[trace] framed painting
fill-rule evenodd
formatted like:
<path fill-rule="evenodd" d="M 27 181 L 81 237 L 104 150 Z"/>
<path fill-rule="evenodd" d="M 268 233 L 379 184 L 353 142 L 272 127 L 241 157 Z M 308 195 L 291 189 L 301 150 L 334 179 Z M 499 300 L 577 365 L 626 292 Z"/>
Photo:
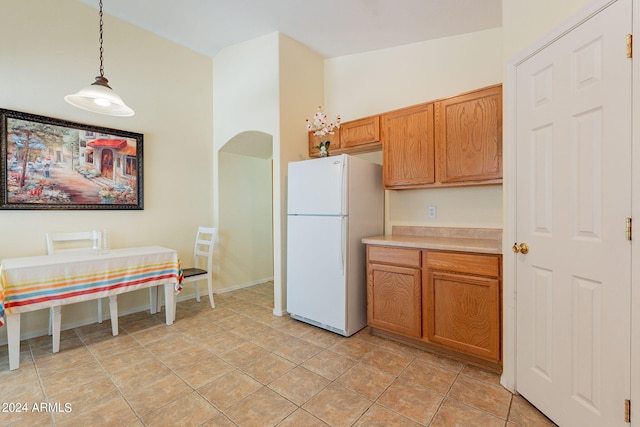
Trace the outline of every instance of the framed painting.
<path fill-rule="evenodd" d="M 0 209 L 90 209 L 143 210 L 143 134 L 88 125 L 4 109 L 0 109 Z"/>

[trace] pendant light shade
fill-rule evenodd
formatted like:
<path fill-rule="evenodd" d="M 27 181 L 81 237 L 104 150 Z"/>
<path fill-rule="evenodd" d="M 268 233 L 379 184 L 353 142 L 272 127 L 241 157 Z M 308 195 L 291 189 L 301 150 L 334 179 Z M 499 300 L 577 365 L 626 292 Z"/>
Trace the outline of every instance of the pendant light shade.
<path fill-rule="evenodd" d="M 99 14 L 100 18 L 99 27 L 100 59 L 100 75 L 95 78 L 95 82 L 83 88 L 75 94 L 68 95 L 64 97 L 65 101 L 74 106 L 85 110 L 101 114 L 126 117 L 134 115 L 134 111 L 126 105 L 120 96 L 109 86 L 107 78 L 104 77 L 103 56 L 103 25 L 102 0 L 99 0 Z"/>
<path fill-rule="evenodd" d="M 65 96 L 65 101 L 72 105 L 85 110 L 102 114 L 117 116 L 130 116 L 134 115 L 134 111 L 126 105 L 119 95 L 108 85 L 108 80 L 102 76 L 98 76 L 93 84 L 83 88 L 75 94 Z"/>

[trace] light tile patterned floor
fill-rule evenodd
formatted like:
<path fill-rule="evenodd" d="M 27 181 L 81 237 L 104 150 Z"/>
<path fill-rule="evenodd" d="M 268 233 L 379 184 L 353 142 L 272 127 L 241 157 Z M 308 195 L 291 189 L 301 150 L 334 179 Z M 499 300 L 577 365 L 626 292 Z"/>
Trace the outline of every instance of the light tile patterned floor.
<path fill-rule="evenodd" d="M 151 316 L 146 312 L 120 317 L 120 336 L 112 337 L 109 321 L 62 332 L 61 353 L 52 355 L 50 337 L 40 337 L 21 344 L 21 368 L 9 372 L 6 346 L 0 348 L 0 425 L 115 426 L 362 426 L 479 426 L 483 427 L 550 426 L 554 425 L 525 400 L 500 387 L 498 375 L 473 366 L 370 335 L 368 329 L 346 338 L 291 319 L 272 315 L 273 285 L 265 284 L 216 296 L 216 309 L 211 309 L 206 298 L 199 304 L 192 300 L 179 303 L 175 325 L 164 326 L 164 312 Z"/>

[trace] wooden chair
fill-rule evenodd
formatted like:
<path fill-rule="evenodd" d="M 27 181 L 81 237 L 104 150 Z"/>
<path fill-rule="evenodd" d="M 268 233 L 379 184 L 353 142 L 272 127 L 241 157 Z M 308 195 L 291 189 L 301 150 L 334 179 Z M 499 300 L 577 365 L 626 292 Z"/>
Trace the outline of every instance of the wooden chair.
<path fill-rule="evenodd" d="M 213 293 L 212 268 L 213 253 L 217 232 L 217 228 L 199 226 L 194 247 L 194 267 L 183 268 L 183 285 L 186 283 L 195 282 L 194 288 L 197 302 L 200 302 L 199 287 L 197 282 L 207 280 L 209 298 L 211 307 L 215 308 Z"/>
<path fill-rule="evenodd" d="M 94 244 L 98 245 L 99 250 L 104 250 L 108 249 L 108 233 L 106 229 L 101 232 L 99 231 L 73 232 L 57 233 L 46 233 L 47 254 L 50 255 L 57 253 L 84 250 L 94 248 Z M 102 323 L 103 319 L 102 312 L 102 301 L 98 298 L 98 323 Z M 54 311 L 52 306 L 50 310 L 49 335 L 52 335 L 53 315 Z M 97 241 L 94 243 L 94 236 Z"/>

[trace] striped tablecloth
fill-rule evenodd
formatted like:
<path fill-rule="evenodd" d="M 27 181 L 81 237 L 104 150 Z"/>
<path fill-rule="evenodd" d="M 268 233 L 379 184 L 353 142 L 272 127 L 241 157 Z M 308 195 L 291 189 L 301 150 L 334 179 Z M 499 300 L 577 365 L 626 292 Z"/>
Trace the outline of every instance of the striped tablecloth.
<path fill-rule="evenodd" d="M 5 259 L 0 265 L 0 326 L 4 324 L 4 315 L 21 313 L 49 307 L 105 297 L 148 287 L 174 283 L 176 292 L 181 290 L 182 272 L 176 250 L 157 246 L 128 248 L 103 251 L 98 253 L 90 250 L 21 258 Z"/>

